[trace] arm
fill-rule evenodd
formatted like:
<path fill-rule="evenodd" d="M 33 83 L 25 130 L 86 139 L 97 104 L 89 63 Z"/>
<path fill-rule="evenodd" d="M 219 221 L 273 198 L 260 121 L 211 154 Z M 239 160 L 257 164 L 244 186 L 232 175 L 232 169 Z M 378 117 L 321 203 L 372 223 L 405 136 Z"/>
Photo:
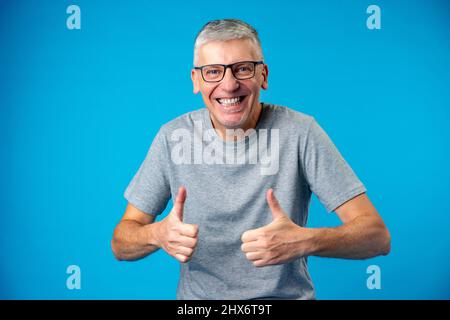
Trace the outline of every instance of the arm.
<path fill-rule="evenodd" d="M 167 253 L 183 263 L 189 261 L 193 254 L 197 243 L 198 235 L 198 226 L 196 225 L 183 223 L 183 216 L 184 204 L 186 197 L 186 189 L 181 187 L 177 196 L 173 207 L 167 217 L 158 222 L 154 222 L 156 216 L 144 213 L 130 204 L 128 204 L 125 214 L 115 229 L 111 244 L 114 255 L 119 260 L 136 260 L 146 256 L 162 247 Z"/>
<path fill-rule="evenodd" d="M 111 242 L 112 249 L 115 256 L 118 260 L 136 260 L 142 258 L 155 251 L 160 248 L 159 247 L 155 228 L 157 228 L 159 223 L 153 223 L 155 219 L 155 215 L 147 214 L 138 209 L 132 205 L 128 203 L 124 216 L 115 228 L 113 238 Z"/>
<path fill-rule="evenodd" d="M 310 255 L 329 257 L 353 259 L 365 259 L 381 255 L 387 255 L 390 251 L 390 246 L 391 240 L 390 235 L 382 219 L 366 194 L 364 193 L 350 200 L 343 204 L 335 210 L 343 224 L 341 226 L 333 228 L 323 228 L 311 229 L 306 232 L 311 232 L 312 249 Z"/>
<path fill-rule="evenodd" d="M 365 193 L 355 197 L 343 204 L 335 210 L 344 225 L 332 228 L 304 228 L 294 223 L 284 212 L 270 188 L 266 197 L 273 216 L 273 222 L 263 227 L 245 232 L 242 236 L 242 250 L 253 264 L 258 267 L 268 265 L 285 263 L 300 257 L 313 255 L 327 257 L 354 259 L 365 259 L 380 255 L 387 255 L 390 250 L 390 235 L 381 218 Z"/>

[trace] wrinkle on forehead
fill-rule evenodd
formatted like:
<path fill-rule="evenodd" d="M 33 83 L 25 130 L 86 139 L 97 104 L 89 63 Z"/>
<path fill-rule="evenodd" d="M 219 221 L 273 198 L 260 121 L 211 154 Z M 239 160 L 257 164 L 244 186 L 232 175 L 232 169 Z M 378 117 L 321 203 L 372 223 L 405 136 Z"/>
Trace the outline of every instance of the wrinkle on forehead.
<path fill-rule="evenodd" d="M 198 65 L 219 64 L 230 64 L 241 61 L 255 61 L 261 59 L 258 54 L 254 44 L 250 39 L 234 39 L 236 40 L 220 41 L 214 41 L 208 42 L 200 47 L 198 50 Z"/>

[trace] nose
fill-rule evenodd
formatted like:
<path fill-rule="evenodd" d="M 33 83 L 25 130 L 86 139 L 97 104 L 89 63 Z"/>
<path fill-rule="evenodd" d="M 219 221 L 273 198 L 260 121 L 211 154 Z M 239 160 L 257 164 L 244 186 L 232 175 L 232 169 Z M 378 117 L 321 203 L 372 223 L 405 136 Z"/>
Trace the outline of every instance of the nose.
<path fill-rule="evenodd" d="M 239 87 L 239 82 L 234 76 L 232 73 L 232 72 L 231 68 L 227 68 L 225 71 L 225 73 L 224 77 L 221 82 L 221 86 L 224 90 L 229 91 L 234 91 L 238 89 Z"/>

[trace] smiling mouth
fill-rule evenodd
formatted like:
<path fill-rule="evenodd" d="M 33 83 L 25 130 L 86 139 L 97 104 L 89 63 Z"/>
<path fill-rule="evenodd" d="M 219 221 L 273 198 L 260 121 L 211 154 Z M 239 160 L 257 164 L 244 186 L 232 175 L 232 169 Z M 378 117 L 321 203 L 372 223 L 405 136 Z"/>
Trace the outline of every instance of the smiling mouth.
<path fill-rule="evenodd" d="M 221 105 L 226 108 L 230 108 L 239 106 L 245 98 L 247 96 L 236 96 L 238 97 L 228 98 L 217 98 L 216 101 Z"/>

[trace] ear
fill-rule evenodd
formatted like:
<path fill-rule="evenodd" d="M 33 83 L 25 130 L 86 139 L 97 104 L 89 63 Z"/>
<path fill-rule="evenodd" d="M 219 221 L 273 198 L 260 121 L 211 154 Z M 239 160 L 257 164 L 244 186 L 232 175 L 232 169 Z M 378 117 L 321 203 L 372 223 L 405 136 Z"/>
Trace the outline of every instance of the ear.
<path fill-rule="evenodd" d="M 200 92 L 200 85 L 196 70 L 194 69 L 192 69 L 191 72 L 191 79 L 193 83 L 193 93 L 196 94 L 199 92 Z"/>
<path fill-rule="evenodd" d="M 268 76 L 269 72 L 268 67 L 265 63 L 263 66 L 262 74 L 263 78 L 263 83 L 262 81 L 261 87 L 263 90 L 267 90 L 268 88 Z"/>

